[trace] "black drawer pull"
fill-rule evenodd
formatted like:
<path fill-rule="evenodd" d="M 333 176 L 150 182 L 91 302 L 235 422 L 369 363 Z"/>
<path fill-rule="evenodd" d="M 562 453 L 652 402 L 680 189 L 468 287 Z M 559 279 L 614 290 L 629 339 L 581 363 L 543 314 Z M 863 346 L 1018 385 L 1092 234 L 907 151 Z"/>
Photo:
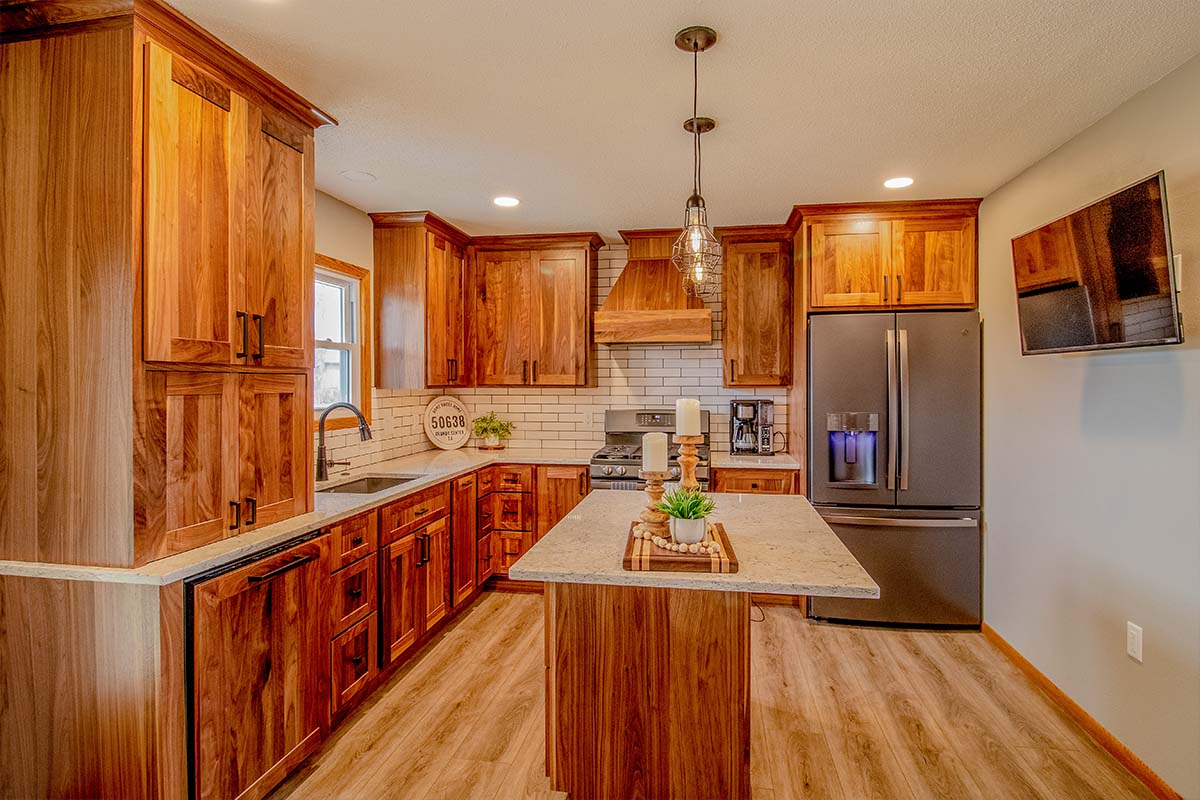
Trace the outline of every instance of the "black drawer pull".
<path fill-rule="evenodd" d="M 241 321 L 242 335 L 242 343 L 241 350 L 235 353 L 235 358 L 244 358 L 248 355 L 249 343 L 248 314 L 243 311 L 236 311 L 236 318 Z"/>
<path fill-rule="evenodd" d="M 241 504 L 236 501 L 229 501 L 229 504 L 233 510 L 234 514 L 234 522 L 229 526 L 228 530 L 237 530 L 241 524 Z"/>
<path fill-rule="evenodd" d="M 346 659 L 355 666 L 361 665 L 364 661 L 364 658 L 361 656 L 351 656 Z"/>
<path fill-rule="evenodd" d="M 358 600 L 362 596 L 363 592 L 361 589 L 354 588 L 347 590 L 347 594 L 350 598 Z"/>
<path fill-rule="evenodd" d="M 247 578 L 248 583 L 253 584 L 265 582 L 270 580 L 317 559 L 317 555 L 307 555 L 294 560 L 261 575 L 252 575 Z"/>
<path fill-rule="evenodd" d="M 247 520 L 247 525 L 252 525 L 256 524 L 257 516 L 257 500 L 253 497 L 248 497 L 244 500 L 249 506 L 249 517 Z"/>
<path fill-rule="evenodd" d="M 258 340 L 258 350 L 254 353 L 252 357 L 257 360 L 262 360 L 265 356 L 265 348 L 263 328 L 263 323 L 264 319 L 263 315 L 253 314 L 252 317 L 257 326 Z"/>
<path fill-rule="evenodd" d="M 351 540 L 352 547 L 357 547 L 363 544 L 364 540 L 363 536 L 360 535 L 355 537 Z"/>
<path fill-rule="evenodd" d="M 424 515 L 428 513 L 430 509 L 426 508 L 421 509 L 414 512 L 414 517 L 419 517 Z"/>

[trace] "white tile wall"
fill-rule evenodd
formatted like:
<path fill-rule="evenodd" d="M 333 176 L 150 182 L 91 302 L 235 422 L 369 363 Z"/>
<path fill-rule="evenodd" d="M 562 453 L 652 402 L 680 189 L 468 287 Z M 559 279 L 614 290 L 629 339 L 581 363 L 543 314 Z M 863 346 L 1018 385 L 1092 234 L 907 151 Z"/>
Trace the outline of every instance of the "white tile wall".
<path fill-rule="evenodd" d="M 603 418 L 605 409 L 645 407 L 672 407 L 679 397 L 696 397 L 711 415 L 713 447 L 729 449 L 728 407 L 734 397 L 762 397 L 774 400 L 776 428 L 787 435 L 787 392 L 783 389 L 738 390 L 722 388 L 721 314 L 719 293 L 707 299 L 714 321 L 714 341 L 707 345 L 598 345 L 595 362 L 596 386 L 587 388 L 477 388 L 449 392 L 462 399 L 472 417 L 494 410 L 501 417 L 515 422 L 516 428 L 508 446 L 513 449 L 552 448 L 596 449 L 603 443 Z M 433 448 L 421 429 L 424 406 L 442 391 L 373 391 L 373 441 L 360 443 L 356 428 L 327 435 L 331 458 L 350 459 L 354 468 Z M 625 245 L 601 248 L 593 278 L 595 309 L 601 306 L 628 259 Z"/>

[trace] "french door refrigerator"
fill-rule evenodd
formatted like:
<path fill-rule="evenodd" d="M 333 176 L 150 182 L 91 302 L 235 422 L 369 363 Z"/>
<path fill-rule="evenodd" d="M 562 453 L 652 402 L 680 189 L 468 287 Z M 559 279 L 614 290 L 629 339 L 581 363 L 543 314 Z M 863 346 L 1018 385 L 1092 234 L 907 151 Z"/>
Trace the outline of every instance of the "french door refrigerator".
<path fill-rule="evenodd" d="M 879 600 L 810 598 L 809 615 L 834 620 L 938 626 L 978 626 L 981 620 L 980 451 L 981 447 L 980 320 L 976 311 L 811 315 L 809 322 L 809 500 L 882 589 Z"/>

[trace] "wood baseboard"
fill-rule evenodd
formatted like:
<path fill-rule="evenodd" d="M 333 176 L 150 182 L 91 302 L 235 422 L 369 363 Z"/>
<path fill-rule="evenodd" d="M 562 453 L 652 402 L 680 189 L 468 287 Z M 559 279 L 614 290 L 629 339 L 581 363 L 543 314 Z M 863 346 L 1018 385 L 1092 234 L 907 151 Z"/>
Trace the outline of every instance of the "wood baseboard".
<path fill-rule="evenodd" d="M 807 597 L 802 595 L 781 595 L 753 593 L 751 597 L 752 602 L 760 606 L 765 605 L 798 607 L 802 612 L 807 612 Z"/>
<path fill-rule="evenodd" d="M 543 590 L 544 584 L 540 582 L 511 580 L 505 577 L 495 576 L 487 580 L 485 586 L 485 590 L 492 590 L 517 593 L 538 594 L 543 594 Z"/>
<path fill-rule="evenodd" d="M 982 633 L 993 644 L 1036 685 L 1089 735 L 1153 793 L 1159 800 L 1183 800 L 1182 795 L 1173 789 L 1143 761 L 1044 674 L 984 621 L 981 626 Z"/>

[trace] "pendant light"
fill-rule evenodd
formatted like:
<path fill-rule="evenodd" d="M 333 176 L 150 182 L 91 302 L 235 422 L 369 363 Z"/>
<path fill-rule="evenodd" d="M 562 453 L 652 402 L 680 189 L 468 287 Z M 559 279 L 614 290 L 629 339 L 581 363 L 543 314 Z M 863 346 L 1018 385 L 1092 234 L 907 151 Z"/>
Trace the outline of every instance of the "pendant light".
<path fill-rule="evenodd" d="M 693 191 L 686 204 L 683 232 L 672 247 L 672 262 L 683 275 L 688 295 L 701 296 L 710 294 L 717 289 L 717 276 L 721 261 L 721 247 L 708 224 L 705 204 L 701 192 L 701 135 L 714 129 L 716 123 L 711 117 L 698 117 L 698 55 L 716 43 L 717 35 L 713 29 L 695 25 L 676 33 L 675 43 L 678 48 L 693 53 L 693 116 L 684 123 L 684 129 L 693 136 Z"/>

